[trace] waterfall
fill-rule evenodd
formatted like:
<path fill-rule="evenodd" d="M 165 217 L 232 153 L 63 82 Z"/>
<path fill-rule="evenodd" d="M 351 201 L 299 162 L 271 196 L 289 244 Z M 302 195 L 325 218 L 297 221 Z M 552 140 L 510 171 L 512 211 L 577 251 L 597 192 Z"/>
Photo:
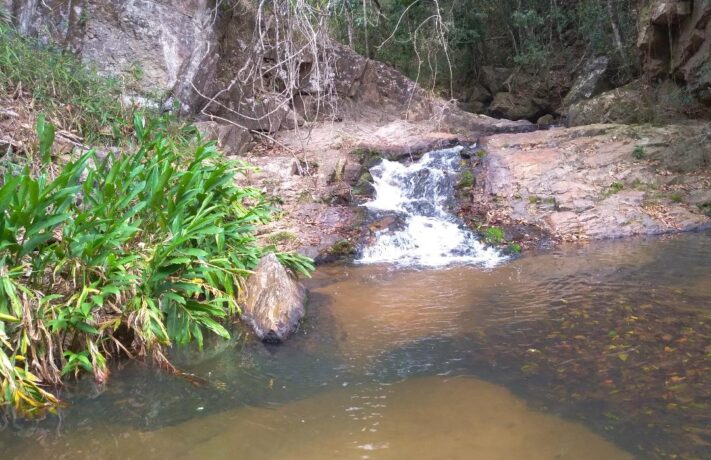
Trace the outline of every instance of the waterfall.
<path fill-rule="evenodd" d="M 454 203 L 454 187 L 460 171 L 460 153 L 462 146 L 428 152 L 418 161 L 408 165 L 397 162 L 385 160 L 370 170 L 374 182 L 375 198 L 364 205 L 375 219 L 394 215 L 401 223 L 400 228 L 377 230 L 374 242 L 362 249 L 358 263 L 392 263 L 400 265 L 439 267 L 451 264 L 474 264 L 491 267 L 505 259 L 496 249 L 486 246 L 456 217 L 448 211 Z"/>

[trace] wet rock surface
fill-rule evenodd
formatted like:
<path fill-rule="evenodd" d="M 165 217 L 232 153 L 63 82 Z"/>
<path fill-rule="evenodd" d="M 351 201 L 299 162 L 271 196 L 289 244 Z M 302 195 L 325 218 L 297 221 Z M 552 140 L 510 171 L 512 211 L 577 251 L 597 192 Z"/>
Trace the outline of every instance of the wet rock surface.
<path fill-rule="evenodd" d="M 709 228 L 711 221 L 703 206 L 698 204 L 711 187 L 711 171 L 707 159 L 711 153 L 707 138 L 711 126 L 707 124 L 689 124 L 661 127 L 614 125 L 596 125 L 567 129 L 561 128 L 531 133 L 497 135 L 482 139 L 482 147 L 486 153 L 476 179 L 477 186 L 472 194 L 475 207 L 491 222 L 536 226 L 562 240 L 599 239 L 648 234 L 658 234 Z M 695 139 L 693 146 L 700 151 L 694 154 L 686 144 L 686 139 Z M 693 165 L 687 164 L 691 157 L 696 159 Z"/>
<path fill-rule="evenodd" d="M 279 343 L 286 339 L 290 334 L 296 330 L 302 317 L 305 313 L 304 305 L 306 297 L 305 289 L 281 264 L 273 253 L 269 253 L 261 259 L 253 274 L 249 277 L 246 283 L 244 304 L 242 319 L 251 326 L 258 337 L 266 342 Z"/>

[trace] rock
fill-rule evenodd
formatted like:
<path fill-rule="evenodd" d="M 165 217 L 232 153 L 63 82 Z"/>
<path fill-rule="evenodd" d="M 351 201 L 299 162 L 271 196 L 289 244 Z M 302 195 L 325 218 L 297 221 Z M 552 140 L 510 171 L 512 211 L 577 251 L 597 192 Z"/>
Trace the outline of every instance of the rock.
<path fill-rule="evenodd" d="M 583 100 L 571 105 L 567 110 L 567 121 L 570 126 L 576 126 L 600 123 L 640 123 L 649 121 L 652 116 L 650 104 L 644 99 L 650 91 L 650 87 L 642 82 L 634 82 L 628 85 L 605 92 L 591 99 Z"/>
<path fill-rule="evenodd" d="M 286 114 L 283 120 L 281 125 L 282 129 L 290 130 L 295 129 L 304 125 L 305 121 L 303 117 L 299 113 L 294 110 L 289 110 Z"/>
<path fill-rule="evenodd" d="M 212 121 L 195 122 L 196 127 L 205 139 L 217 141 L 218 146 L 226 156 L 236 156 L 241 155 L 249 151 L 254 146 L 253 138 L 248 130 L 232 124 L 225 124 Z"/>
<path fill-rule="evenodd" d="M 599 57 L 589 60 L 582 72 L 575 81 L 572 88 L 565 97 L 563 101 L 563 106 L 568 106 L 581 100 L 590 98 L 609 88 L 609 82 L 606 78 L 610 62 L 608 56 L 599 56 Z"/>
<path fill-rule="evenodd" d="M 690 92 L 699 100 L 708 106 L 711 106 L 711 74 L 708 70 L 711 66 L 711 3 L 707 0 L 668 1 L 656 0 L 647 8 L 640 9 L 639 30 L 637 43 L 643 63 L 643 68 L 650 78 L 672 78 L 677 81 L 683 81 Z"/>
<path fill-rule="evenodd" d="M 540 126 L 548 126 L 552 125 L 555 121 L 555 120 L 554 116 L 550 114 L 546 114 L 538 118 L 536 124 Z"/>
<path fill-rule="evenodd" d="M 24 34 L 38 36 L 44 41 L 53 41 L 79 54 L 84 61 L 96 64 L 102 71 L 120 76 L 128 83 L 129 89 L 141 96 L 152 94 L 171 94 L 179 100 L 184 108 L 192 107 L 200 99 L 191 85 L 203 90 L 214 74 L 217 55 L 206 51 L 217 48 L 217 32 L 213 25 L 213 7 L 205 0 L 117 1 L 104 0 L 84 1 L 48 0 L 40 2 L 32 0 L 13 0 L 13 10 L 17 28 Z"/>
<path fill-rule="evenodd" d="M 513 120 L 534 119 L 539 115 L 543 108 L 541 105 L 537 104 L 534 99 L 527 98 L 508 92 L 498 92 L 495 96 L 489 108 L 490 111 L 493 115 Z"/>
<path fill-rule="evenodd" d="M 704 204 L 709 196 L 709 186 L 706 178 L 710 171 L 708 162 L 690 172 L 676 172 L 673 164 L 656 161 L 639 161 L 632 154 L 637 145 L 643 145 L 650 159 L 666 155 L 672 146 L 688 138 L 702 138 L 707 129 L 704 123 L 689 123 L 662 127 L 618 125 L 595 125 L 573 128 L 556 128 L 528 133 L 494 135 L 481 139 L 481 147 L 488 153 L 482 160 L 473 195 L 476 207 L 487 210 L 487 216 L 495 216 L 499 221 L 537 227 L 564 240 L 616 238 L 625 236 L 669 233 L 711 227 L 711 219 L 704 214 Z M 679 202 L 669 197 L 677 191 L 681 183 L 690 203 Z M 683 162 L 682 155 L 669 153 L 668 161 Z"/>
<path fill-rule="evenodd" d="M 281 342 L 296 330 L 305 312 L 304 306 L 306 295 L 304 287 L 289 274 L 273 253 L 269 253 L 261 259 L 254 272 L 247 280 L 245 288 L 246 295 L 242 317 L 254 330 L 257 336 L 265 342 Z"/>
<path fill-rule="evenodd" d="M 512 69 L 503 67 L 483 66 L 481 70 L 481 80 L 486 89 L 492 94 L 495 94 L 501 91 L 506 81 L 510 76 L 512 72 Z"/>
<path fill-rule="evenodd" d="M 484 113 L 487 109 L 486 104 L 478 101 L 472 101 L 468 102 L 458 102 L 458 107 L 463 110 L 467 112 L 474 113 Z"/>

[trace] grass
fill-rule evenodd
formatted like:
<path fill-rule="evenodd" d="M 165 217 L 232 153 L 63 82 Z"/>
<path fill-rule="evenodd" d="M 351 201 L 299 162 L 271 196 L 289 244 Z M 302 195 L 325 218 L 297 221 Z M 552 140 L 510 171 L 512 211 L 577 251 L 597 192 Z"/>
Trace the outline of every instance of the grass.
<path fill-rule="evenodd" d="M 120 101 L 122 86 L 119 81 L 99 75 L 96 70 L 83 64 L 74 56 L 54 47 L 45 45 L 36 40 L 22 37 L 9 26 L 0 22 L 0 92 L 30 97 L 32 105 L 45 112 L 50 120 L 61 129 L 73 132 L 83 137 L 87 144 L 105 143 L 123 137 L 131 128 L 130 123 L 125 123 L 125 119 L 130 118 L 130 110 L 123 107 Z"/>
<path fill-rule="evenodd" d="M 56 408 L 59 401 L 46 387 L 60 384 L 65 376 L 89 373 L 102 382 L 109 378 L 108 360 L 121 355 L 153 359 L 157 364 L 171 368 L 164 351 L 172 345 L 196 342 L 201 347 L 205 333 L 230 337 L 222 322 L 239 312 L 238 300 L 245 278 L 267 250 L 257 246 L 252 227 L 269 219 L 270 210 L 259 190 L 238 187 L 234 180 L 247 166 L 223 159 L 213 143 L 202 142 L 194 128 L 184 127 L 181 136 L 172 135 L 170 123 L 161 118 L 151 120 L 136 114 L 133 125 L 135 136 L 123 153 L 102 157 L 92 150 L 61 166 L 46 162 L 37 176 L 26 167 L 19 173 L 5 176 L 0 196 L 0 407 L 28 416 Z M 306 275 L 314 268 L 310 259 L 291 254 L 277 254 L 283 264 Z M 38 124 L 40 141 L 49 152 L 53 132 L 45 120 Z"/>
<path fill-rule="evenodd" d="M 680 192 L 672 192 L 669 197 L 672 202 L 677 203 L 682 203 L 684 200 L 684 195 Z"/>
<path fill-rule="evenodd" d="M 607 190 L 603 193 L 603 197 L 608 197 L 612 195 L 616 194 L 620 192 L 624 189 L 624 184 L 620 182 L 616 181 L 612 183 L 611 183 Z"/>

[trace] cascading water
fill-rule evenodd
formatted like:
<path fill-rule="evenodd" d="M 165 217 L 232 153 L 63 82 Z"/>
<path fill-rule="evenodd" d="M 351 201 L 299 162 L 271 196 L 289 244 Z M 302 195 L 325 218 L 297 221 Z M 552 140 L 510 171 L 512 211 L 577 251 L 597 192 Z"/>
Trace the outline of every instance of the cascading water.
<path fill-rule="evenodd" d="M 435 267 L 458 263 L 493 266 L 505 259 L 498 251 L 479 242 L 474 234 L 466 228 L 460 220 L 448 212 L 454 196 L 454 186 L 460 171 L 460 153 L 463 147 L 458 147 L 428 152 L 417 162 L 407 165 L 397 162 L 385 160 L 370 170 L 374 181 L 375 199 L 364 205 L 377 217 L 394 216 L 402 219 L 402 229 L 386 229 L 376 232 L 374 243 L 364 248 L 358 263 L 393 263 L 397 264 Z"/>

